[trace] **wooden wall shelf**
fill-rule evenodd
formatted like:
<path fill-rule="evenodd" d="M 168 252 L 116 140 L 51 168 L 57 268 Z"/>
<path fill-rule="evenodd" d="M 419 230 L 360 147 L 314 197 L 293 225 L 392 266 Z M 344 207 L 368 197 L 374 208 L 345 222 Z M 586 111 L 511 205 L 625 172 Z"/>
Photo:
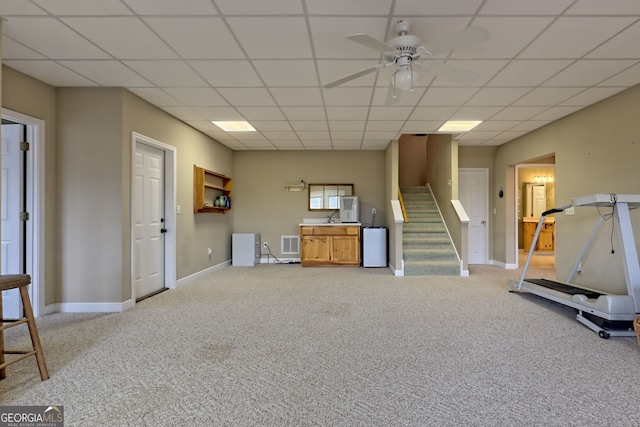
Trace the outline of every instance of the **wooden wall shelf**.
<path fill-rule="evenodd" d="M 204 212 L 215 213 L 225 213 L 232 207 L 218 207 L 214 205 L 216 198 L 224 195 L 231 199 L 232 182 L 231 178 L 223 174 L 217 173 L 198 166 L 194 164 L 194 213 Z"/>

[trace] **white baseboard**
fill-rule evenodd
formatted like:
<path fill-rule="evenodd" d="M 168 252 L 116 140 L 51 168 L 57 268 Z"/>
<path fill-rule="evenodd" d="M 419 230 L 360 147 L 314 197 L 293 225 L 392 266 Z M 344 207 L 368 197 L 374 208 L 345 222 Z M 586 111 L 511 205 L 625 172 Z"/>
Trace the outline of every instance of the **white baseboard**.
<path fill-rule="evenodd" d="M 231 265 L 231 260 L 228 260 L 221 263 L 190 275 L 182 278 L 176 281 L 176 288 L 192 281 L 200 278 L 216 270 L 227 267 Z"/>
<path fill-rule="evenodd" d="M 286 264 L 290 261 L 292 261 L 292 263 L 300 263 L 302 259 L 298 258 L 285 258 L 279 259 L 279 263 L 274 257 L 264 258 L 263 256 L 260 261 L 261 264 L 271 264 L 282 263 Z"/>
<path fill-rule="evenodd" d="M 56 312 L 69 313 L 113 313 L 126 311 L 134 306 L 135 301 L 131 300 L 128 300 L 123 302 L 99 303 L 58 303 L 47 306 L 47 312 L 50 307 L 56 309 L 50 313 Z"/>

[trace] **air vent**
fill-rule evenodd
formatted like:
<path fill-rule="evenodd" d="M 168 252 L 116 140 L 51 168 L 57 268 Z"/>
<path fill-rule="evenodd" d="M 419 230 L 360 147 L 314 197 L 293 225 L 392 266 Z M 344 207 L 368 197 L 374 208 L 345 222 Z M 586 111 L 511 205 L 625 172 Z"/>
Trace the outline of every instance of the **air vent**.
<path fill-rule="evenodd" d="M 282 235 L 281 238 L 281 254 L 285 255 L 286 254 L 299 254 L 299 236 L 295 235 L 289 236 Z"/>

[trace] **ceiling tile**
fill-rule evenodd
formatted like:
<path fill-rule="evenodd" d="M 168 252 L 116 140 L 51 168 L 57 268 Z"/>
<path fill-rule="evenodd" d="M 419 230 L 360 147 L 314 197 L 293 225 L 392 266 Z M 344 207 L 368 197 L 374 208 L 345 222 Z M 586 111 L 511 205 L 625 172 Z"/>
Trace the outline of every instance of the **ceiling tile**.
<path fill-rule="evenodd" d="M 520 58 L 580 58 L 632 23 L 636 19 L 629 17 L 597 17 L 560 17 L 539 37 L 520 54 Z"/>
<path fill-rule="evenodd" d="M 640 15 L 640 3 L 636 0 L 618 0 L 611 2 L 607 2 L 600 0 L 580 0 L 572 5 L 566 13 L 570 15 L 574 14 L 579 15 Z"/>
<path fill-rule="evenodd" d="M 255 120 L 264 120 L 268 121 L 273 120 L 284 120 L 285 118 L 281 111 L 277 109 L 269 107 L 256 106 L 256 107 L 249 106 L 245 107 L 237 107 L 237 110 L 248 120 L 252 122 Z"/>
<path fill-rule="evenodd" d="M 194 107 L 225 106 L 229 105 L 216 91 L 211 88 L 200 88 L 178 87 L 176 88 L 165 88 L 165 91 L 179 101 L 187 105 Z"/>
<path fill-rule="evenodd" d="M 413 107 L 379 107 L 375 106 L 370 108 L 369 120 L 406 120 L 413 111 Z"/>
<path fill-rule="evenodd" d="M 217 90 L 231 105 L 238 106 L 272 106 L 276 105 L 275 102 L 269 93 L 266 88 L 221 88 Z"/>
<path fill-rule="evenodd" d="M 62 21 L 78 32 L 84 34 L 87 38 L 110 54 L 120 59 L 167 59 L 176 58 L 176 54 L 161 40 L 139 19 L 135 17 L 79 17 L 75 18 L 62 18 Z M 118 31 L 112 31 L 115 27 Z"/>
<path fill-rule="evenodd" d="M 513 105 L 526 106 L 553 106 L 571 97 L 585 89 L 578 87 L 564 88 L 566 87 L 550 88 L 544 87 L 542 88 L 535 88 L 513 103 Z"/>
<path fill-rule="evenodd" d="M 387 16 L 391 9 L 392 0 L 351 0 L 347 2 L 343 0 L 305 0 L 307 10 L 310 15 L 335 15 L 339 16 L 352 15 L 363 15 L 363 11 L 366 11 L 366 15 L 376 15 Z"/>
<path fill-rule="evenodd" d="M 368 69 L 377 65 L 378 61 L 374 59 L 364 60 L 354 60 L 341 59 L 337 60 L 318 60 L 317 63 L 321 84 L 324 85 L 355 73 Z M 374 71 L 339 85 L 338 87 L 359 86 L 373 86 L 375 82 L 377 72 Z"/>
<path fill-rule="evenodd" d="M 378 40 L 384 40 L 388 20 L 384 18 L 368 17 L 335 17 L 310 17 L 309 22 L 312 40 L 316 57 L 320 59 L 327 58 L 369 59 L 376 60 L 380 57 L 380 52 L 345 38 L 349 35 L 360 33 L 364 33 Z"/>
<path fill-rule="evenodd" d="M 199 114 L 189 107 L 173 107 L 169 106 L 161 108 L 168 113 L 183 121 L 200 121 L 205 119 L 199 115 Z"/>
<path fill-rule="evenodd" d="M 12 15 L 45 15 L 48 13 L 32 3 L 28 1 L 22 0 L 0 0 L 0 10 L 2 10 L 2 16 L 4 17 Z"/>
<path fill-rule="evenodd" d="M 387 141 L 387 143 L 392 140 L 397 138 L 399 136 L 399 132 L 393 132 L 387 131 L 383 132 L 373 131 L 365 131 L 363 141 L 369 140 L 376 141 Z"/>
<path fill-rule="evenodd" d="M 234 59 L 245 58 L 245 55 L 231 33 L 227 28 L 221 18 L 215 17 L 152 17 L 144 20 L 168 45 L 172 47 L 181 58 L 188 59 Z"/>
<path fill-rule="evenodd" d="M 232 15 L 287 15 L 302 14 L 303 11 L 300 0 L 277 0 L 261 1 L 257 2 L 253 1 L 223 0 L 216 0 L 216 3 L 223 14 Z"/>
<path fill-rule="evenodd" d="M 47 17 L 12 17 L 2 24 L 3 33 L 40 54 L 52 59 L 110 59 L 109 55 L 69 28 L 55 18 Z"/>
<path fill-rule="evenodd" d="M 1 62 L 5 65 L 55 87 L 72 87 L 76 86 L 80 87 L 93 86 L 97 86 L 97 84 L 62 66 L 54 62 L 37 60 L 7 60 Z"/>
<path fill-rule="evenodd" d="M 549 60 L 537 59 L 535 60 L 513 60 L 494 77 L 488 84 L 491 86 L 537 86 L 572 63 L 572 60 Z"/>
<path fill-rule="evenodd" d="M 544 86 L 588 86 L 595 85 L 636 64 L 638 61 L 626 60 L 579 60 L 559 73 L 555 76 L 544 83 Z"/>
<path fill-rule="evenodd" d="M 122 15 L 132 15 L 132 12 L 118 0 L 83 1 L 73 0 L 31 0 L 36 4 L 53 14 L 60 15 Z"/>
<path fill-rule="evenodd" d="M 335 120 L 329 122 L 329 128 L 332 132 L 335 131 L 364 131 L 366 126 L 367 122 L 363 120 L 361 121 Z"/>
<path fill-rule="evenodd" d="M 430 87 L 426 92 L 419 104 L 421 106 L 457 106 L 462 105 L 474 95 L 478 90 L 478 88 L 448 88 Z"/>
<path fill-rule="evenodd" d="M 314 62 L 311 60 L 255 60 L 253 64 L 266 85 L 278 87 L 293 87 L 318 86 L 318 78 Z"/>
<path fill-rule="evenodd" d="M 412 114 L 410 115 L 409 120 L 446 120 L 458 109 L 455 107 L 416 107 Z"/>
<path fill-rule="evenodd" d="M 98 61 L 84 60 L 82 61 L 59 61 L 60 64 L 75 71 L 79 74 L 103 86 L 110 87 L 149 87 L 154 85 L 118 61 L 112 60 L 102 60 Z"/>
<path fill-rule="evenodd" d="M 363 131 L 331 131 L 331 136 L 334 141 L 337 140 L 356 140 L 361 141 L 363 136 Z"/>
<path fill-rule="evenodd" d="M 249 61 L 245 60 L 193 60 L 188 62 L 208 83 L 215 87 L 263 87 L 262 82 Z"/>
<path fill-rule="evenodd" d="M 476 126 L 473 130 L 482 131 L 505 131 L 513 128 L 522 122 L 518 121 L 508 121 L 492 120 L 488 120 L 490 121 L 485 121 Z"/>
<path fill-rule="evenodd" d="M 345 107 L 336 106 L 332 107 L 326 107 L 327 118 L 330 120 L 366 120 L 368 116 L 369 111 L 369 107 Z"/>
<path fill-rule="evenodd" d="M 326 119 L 324 107 L 282 107 L 281 109 L 285 116 L 290 120 L 324 120 Z"/>
<path fill-rule="evenodd" d="M 542 127 L 551 122 L 550 121 L 542 120 L 528 120 L 521 123 L 515 126 L 511 129 L 512 131 L 525 132 L 529 132 Z"/>
<path fill-rule="evenodd" d="M 640 21 L 633 25 L 600 46 L 586 56 L 588 58 L 617 58 L 621 59 L 630 58 L 640 59 L 640 43 L 637 42 L 640 40 Z"/>
<path fill-rule="evenodd" d="M 417 87 L 411 92 L 395 90 L 395 94 L 396 98 L 393 98 L 394 94 L 393 88 L 389 86 L 390 87 L 376 87 L 374 93 L 374 97 L 372 101 L 372 105 L 379 106 L 393 105 L 396 106 L 415 106 L 423 96 L 426 90 L 426 88 Z"/>
<path fill-rule="evenodd" d="M 371 121 L 367 122 L 366 127 L 366 132 L 376 132 L 391 131 L 396 132 L 400 130 L 404 125 L 406 121 L 399 120 L 395 121 L 389 120 L 381 120 L 377 121 Z"/>
<path fill-rule="evenodd" d="M 560 14 L 570 5 L 575 1 L 571 0 L 537 0 L 533 2 L 529 0 L 486 0 L 479 12 L 480 15 L 553 15 Z"/>
<path fill-rule="evenodd" d="M 475 13 L 483 0 L 445 1 L 435 0 L 423 0 L 419 1 L 413 0 L 396 0 L 394 12 L 395 15 L 411 16 L 420 15 L 471 15 Z"/>
<path fill-rule="evenodd" d="M 255 120 L 250 123 L 256 128 L 256 129 L 263 132 L 270 131 L 291 131 L 292 129 L 288 121 L 265 121 Z"/>
<path fill-rule="evenodd" d="M 9 37 L 5 36 L 2 40 L 2 59 L 5 60 L 16 59 L 14 60 L 31 59 L 45 59 L 45 57 L 39 54 L 33 50 L 15 41 Z"/>
<path fill-rule="evenodd" d="M 279 106 L 319 106 L 324 105 L 320 88 L 314 87 L 312 88 L 272 88 L 270 91 Z"/>
<path fill-rule="evenodd" d="M 184 61 L 178 60 L 161 60 L 157 61 L 153 60 L 130 60 L 123 63 L 131 68 L 148 80 L 161 87 L 207 87 L 207 83 L 198 76 Z"/>
<path fill-rule="evenodd" d="M 204 132 L 220 132 L 220 129 L 209 120 L 188 120 L 185 122 L 195 128 Z"/>
<path fill-rule="evenodd" d="M 588 89 L 573 97 L 559 104 L 562 106 L 579 106 L 584 107 L 593 104 L 611 96 L 619 92 L 624 89 L 618 87 L 597 87 Z"/>
<path fill-rule="evenodd" d="M 312 58 L 312 52 L 304 17 L 231 17 L 226 20 L 234 32 L 241 45 L 250 57 L 257 59 L 292 58 Z M 269 31 L 263 30 L 269 27 Z"/>
<path fill-rule="evenodd" d="M 623 71 L 600 83 L 599 86 L 615 86 L 628 87 L 633 86 L 638 83 L 638 76 L 640 76 L 640 63 L 637 64 Z"/>
<path fill-rule="evenodd" d="M 431 133 L 437 131 L 444 123 L 444 121 L 417 120 L 416 120 L 412 120 L 406 122 L 402 129 L 402 133 Z"/>
<path fill-rule="evenodd" d="M 475 58 L 479 59 L 484 58 L 510 58 L 516 55 L 541 33 L 554 19 L 550 17 L 480 17 L 474 20 L 474 24 L 482 26 L 490 33 L 491 37 L 487 40 L 464 48 L 457 49 L 451 53 L 451 58 Z"/>
<path fill-rule="evenodd" d="M 373 88 L 338 87 L 340 88 L 323 89 L 323 97 L 327 106 L 366 106 L 370 104 L 373 91 Z"/>
<path fill-rule="evenodd" d="M 279 140 L 277 141 L 272 141 L 272 142 L 276 147 L 277 149 L 282 150 L 302 150 L 305 148 L 299 140 Z"/>
<path fill-rule="evenodd" d="M 299 131 L 297 133 L 299 137 L 302 141 L 307 140 L 317 140 L 330 139 L 330 135 L 329 131 Z"/>
<path fill-rule="evenodd" d="M 169 15 L 173 16 L 188 15 L 200 16 L 205 15 L 215 15 L 217 13 L 210 0 L 182 0 L 178 1 L 172 0 L 122 0 L 127 4 L 137 13 L 141 15 Z"/>
<path fill-rule="evenodd" d="M 490 118 L 494 119 L 503 120 L 511 120 L 498 118 L 495 116 L 502 111 L 502 107 L 494 106 L 472 107 L 474 106 L 463 106 L 456 111 L 450 118 L 450 120 L 486 120 Z M 521 107 L 511 107 L 508 109 L 515 108 L 523 108 Z"/>
<path fill-rule="evenodd" d="M 481 89 L 465 104 L 471 106 L 503 106 L 511 104 L 526 93 L 532 89 L 528 88 L 518 88 L 514 87 L 504 88 L 493 88 L 490 87 Z"/>
<path fill-rule="evenodd" d="M 477 74 L 476 78 L 468 82 L 462 82 L 446 75 L 446 70 L 437 76 L 432 85 L 433 86 L 465 86 L 476 87 L 484 85 L 489 81 L 501 70 L 509 63 L 505 60 L 449 60 L 445 63 L 448 67 L 452 67 L 457 70 L 468 71 Z"/>
<path fill-rule="evenodd" d="M 492 120 L 526 120 L 530 119 L 548 109 L 548 107 L 543 107 L 535 106 L 537 107 L 521 106 L 510 106 L 512 107 L 506 108 L 492 116 L 491 117 Z M 546 120 L 542 117 L 538 118 L 535 120 Z"/>
<path fill-rule="evenodd" d="M 133 88 L 129 87 L 128 90 L 151 103 L 159 107 L 178 106 L 183 106 L 185 105 L 171 96 L 163 90 L 158 88 Z"/>
<path fill-rule="evenodd" d="M 291 127 L 296 131 L 325 131 L 329 130 L 327 122 L 323 120 L 295 120 L 290 122 Z"/>
<path fill-rule="evenodd" d="M 262 132 L 265 137 L 270 140 L 273 141 L 292 140 L 299 141 L 298 137 L 296 133 L 291 131 L 290 132 L 278 131 L 269 131 L 265 132 Z"/>
<path fill-rule="evenodd" d="M 233 107 L 208 107 L 194 107 L 193 109 L 199 114 L 206 119 L 210 121 L 216 120 L 217 121 L 233 121 L 244 120 L 244 117 Z"/>

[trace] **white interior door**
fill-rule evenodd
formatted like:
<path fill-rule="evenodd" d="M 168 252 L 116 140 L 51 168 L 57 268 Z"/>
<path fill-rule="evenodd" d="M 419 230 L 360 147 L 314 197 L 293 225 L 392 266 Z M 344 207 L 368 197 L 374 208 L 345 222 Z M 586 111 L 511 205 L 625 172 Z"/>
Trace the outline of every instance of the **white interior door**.
<path fill-rule="evenodd" d="M 469 218 L 468 264 L 487 264 L 488 242 L 488 169 L 459 169 L 459 199 Z"/>
<path fill-rule="evenodd" d="M 136 299 L 152 294 L 165 288 L 165 238 L 166 226 L 164 208 L 165 204 L 164 197 L 165 191 L 164 184 L 165 152 L 143 143 L 137 143 L 134 156 L 134 231 L 135 235 L 134 250 L 134 282 Z"/>
<path fill-rule="evenodd" d="M 2 125 L 1 162 L 1 178 L 2 187 L 0 191 L 1 197 L 1 234 L 2 240 L 0 273 L 5 274 L 19 274 L 24 273 L 24 230 L 23 223 L 20 218 L 20 213 L 23 209 L 24 199 L 24 182 L 23 178 L 24 164 L 24 152 L 20 150 L 20 144 L 22 137 L 22 125 L 16 124 Z M 3 304 L 3 313 L 5 318 L 14 319 L 22 317 L 22 304 L 18 289 L 2 292 Z"/>

